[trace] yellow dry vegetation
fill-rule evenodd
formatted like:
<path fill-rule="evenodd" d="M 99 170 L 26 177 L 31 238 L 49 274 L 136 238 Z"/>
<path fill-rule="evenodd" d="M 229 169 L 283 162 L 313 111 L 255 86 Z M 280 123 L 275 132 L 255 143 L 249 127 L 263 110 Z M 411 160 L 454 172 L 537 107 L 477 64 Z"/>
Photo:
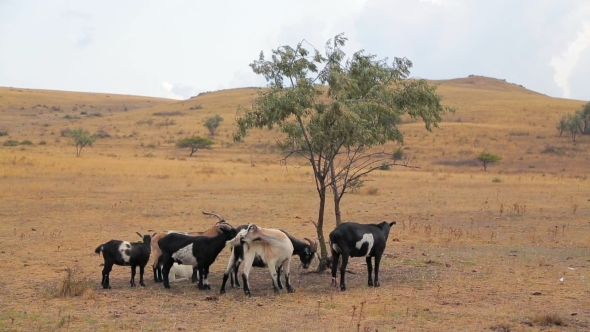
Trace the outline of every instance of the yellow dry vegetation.
<path fill-rule="evenodd" d="M 430 133 L 419 122 L 403 119 L 405 161 L 418 168 L 393 167 L 388 171 L 374 171 L 359 191 L 345 195 L 342 204 L 343 219 L 368 223 L 395 219 L 381 269 L 381 288 L 367 288 L 364 258 L 351 259 L 345 293 L 330 288 L 330 275 L 298 270 L 298 258 L 294 258 L 294 294 L 273 295 L 267 270 L 256 269 L 251 275 L 252 298 L 245 299 L 241 290 L 231 289 L 223 296 L 218 294 L 229 251 L 224 250 L 210 269 L 211 291 L 199 291 L 191 283 L 175 283 L 169 291 L 154 283 L 151 268 L 146 269 L 146 288 L 129 288 L 129 269 L 115 266 L 111 275 L 111 291 L 99 288 L 103 259 L 94 254 L 95 247 L 111 239 L 139 240 L 135 232 L 147 233 L 164 230 L 206 230 L 217 221 L 200 214 L 205 210 L 221 214 L 234 226 L 252 222 L 265 227 L 283 228 L 299 238 L 315 236 L 310 220 L 316 219 L 318 203 L 311 170 L 297 160 L 285 167 L 274 144 L 278 132 L 255 130 L 242 144 L 231 141 L 237 105 L 249 106 L 258 90 L 249 88 L 210 92 L 182 101 L 134 96 L 0 88 L 0 131 L 9 135 L 0 137 L 0 254 L 1 286 L 0 329 L 10 331 L 48 330 L 103 331 L 123 330 L 364 331 L 535 331 L 541 329 L 581 331 L 590 329 L 590 178 L 590 137 L 582 135 L 574 145 L 566 134 L 559 138 L 555 125 L 561 116 L 579 109 L 586 101 L 552 98 L 497 79 L 476 76 L 437 82 L 444 104 L 458 109 Z M 204 120 L 216 114 L 223 116 L 213 148 L 188 157 L 188 151 L 174 147 L 177 140 L 194 135 L 207 136 Z M 75 158 L 75 148 L 62 131 L 79 127 L 105 135 Z M 485 172 L 474 158 L 483 150 L 504 157 Z M 64 284 L 77 286 L 74 297 L 55 296 Z M 333 211 L 328 203 L 326 236 L 334 226 Z M 6 140 L 31 141 L 33 145 L 2 146 Z"/>

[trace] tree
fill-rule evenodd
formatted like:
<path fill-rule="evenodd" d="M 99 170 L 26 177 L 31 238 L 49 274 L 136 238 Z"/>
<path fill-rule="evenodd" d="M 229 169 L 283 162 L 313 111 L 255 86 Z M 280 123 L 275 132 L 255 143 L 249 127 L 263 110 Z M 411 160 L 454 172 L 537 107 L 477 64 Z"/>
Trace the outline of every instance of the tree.
<path fill-rule="evenodd" d="M 581 109 L 576 111 L 576 114 L 580 117 L 581 123 L 580 130 L 582 134 L 590 134 L 590 102 L 589 102 Z"/>
<path fill-rule="evenodd" d="M 217 114 L 213 117 L 211 117 L 207 119 L 204 125 L 209 131 L 211 137 L 215 136 L 217 128 L 224 119 L 218 114 Z"/>
<path fill-rule="evenodd" d="M 582 130 L 583 126 L 583 121 L 579 113 L 577 111 L 576 113 L 570 114 L 567 115 L 567 129 L 570 133 L 570 136 L 573 142 L 576 142 L 576 139 L 578 135 Z"/>
<path fill-rule="evenodd" d="M 203 138 L 198 136 L 194 136 L 192 137 L 183 139 L 176 143 L 177 147 L 184 148 L 189 148 L 190 152 L 189 156 L 191 156 L 199 149 L 210 149 L 210 146 L 215 143 L 207 138 Z"/>
<path fill-rule="evenodd" d="M 310 51 L 304 47 L 305 40 L 293 47 L 282 46 L 272 51 L 272 59 L 266 60 L 263 52 L 250 66 L 255 73 L 264 76 L 268 83 L 268 90 L 259 90 L 251 108 L 239 107 L 237 111 L 237 127 L 233 137 L 236 142 L 243 140 L 251 128 L 277 128 L 284 135 L 277 141 L 285 159 L 294 156 L 301 156 L 312 169 L 319 200 L 318 217 L 314 223 L 319 240 L 321 256 L 319 271 L 326 269 L 327 253 L 323 231 L 327 188 L 331 188 L 338 203 L 344 193 L 368 173 L 379 168 L 382 155 L 371 148 L 395 141 L 401 141 L 403 137 L 396 125 L 403 114 L 424 119 L 428 129 L 438 124 L 441 114 L 452 109 L 441 106 L 434 87 L 429 86 L 425 80 L 408 79 L 411 61 L 397 57 L 390 67 L 385 60 L 376 60 L 374 55 L 366 55 L 361 51 L 354 53 L 352 58 L 343 63 L 346 54 L 341 50 L 347 39 L 341 34 L 326 42 L 325 55 L 314 49 Z"/>
<path fill-rule="evenodd" d="M 566 131 L 568 128 L 568 119 L 566 115 L 562 116 L 557 125 L 556 128 L 559 132 L 559 137 L 561 137 L 564 131 Z"/>
<path fill-rule="evenodd" d="M 88 131 L 87 131 L 82 128 L 77 128 L 69 131 L 68 135 L 73 141 L 76 147 L 76 156 L 79 157 L 81 153 L 82 148 L 86 146 L 91 146 L 96 141 L 97 137 L 90 135 Z"/>
<path fill-rule="evenodd" d="M 481 152 L 477 157 L 477 161 L 478 159 L 482 164 L 485 172 L 486 170 L 487 172 L 487 167 L 490 163 L 494 163 L 499 161 L 503 158 L 500 156 L 496 155 L 483 151 L 485 152 Z"/>

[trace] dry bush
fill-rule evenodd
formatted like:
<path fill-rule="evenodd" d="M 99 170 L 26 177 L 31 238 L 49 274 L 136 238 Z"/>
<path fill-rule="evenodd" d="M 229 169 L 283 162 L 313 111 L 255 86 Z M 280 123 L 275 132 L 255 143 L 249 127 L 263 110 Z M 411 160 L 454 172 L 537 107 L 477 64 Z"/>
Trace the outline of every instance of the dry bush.
<path fill-rule="evenodd" d="M 549 314 L 538 315 L 532 319 L 533 323 L 534 323 L 541 326 L 550 326 L 554 325 L 559 326 L 566 326 L 564 320 L 555 313 L 551 313 Z"/>
<path fill-rule="evenodd" d="M 511 332 L 510 326 L 506 324 L 498 324 L 490 327 L 491 332 L 492 331 L 501 332 Z"/>
<path fill-rule="evenodd" d="M 74 267 L 72 268 L 67 268 L 66 270 L 67 274 L 61 281 L 48 287 L 47 292 L 49 296 L 56 297 L 69 297 L 80 296 L 88 293 L 92 291 L 94 283 L 89 279 L 87 275 L 83 275 L 82 269 L 78 267 Z"/>

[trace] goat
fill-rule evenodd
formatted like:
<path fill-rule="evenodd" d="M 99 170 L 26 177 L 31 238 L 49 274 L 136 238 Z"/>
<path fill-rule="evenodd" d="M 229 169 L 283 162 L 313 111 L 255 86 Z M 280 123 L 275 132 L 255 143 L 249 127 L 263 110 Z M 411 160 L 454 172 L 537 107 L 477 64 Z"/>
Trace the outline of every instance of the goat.
<path fill-rule="evenodd" d="M 342 256 L 340 284 L 341 291 L 346 291 L 345 280 L 345 272 L 349 257 L 361 257 L 365 255 L 368 273 L 368 286 L 373 287 L 379 287 L 379 264 L 385 248 L 390 229 L 396 222 L 388 222 L 384 221 L 378 224 L 361 224 L 353 222 L 340 223 L 329 235 L 332 258 L 332 283 L 336 288 L 338 285 L 336 274 L 340 254 Z M 375 257 L 375 268 L 374 281 L 372 278 L 372 257 Z"/>
<path fill-rule="evenodd" d="M 311 241 L 308 237 L 303 239 L 309 243 L 307 243 L 292 236 L 284 230 L 280 230 L 287 235 L 293 246 L 293 255 L 298 255 L 301 263 L 304 269 L 308 268 L 315 255 L 317 255 L 317 240 Z M 226 271 L 230 276 L 231 287 L 235 288 L 239 288 L 238 273 L 239 267 L 244 258 L 244 250 L 242 245 L 236 245 L 232 250 Z M 266 268 L 267 266 L 259 256 L 255 256 L 252 266 L 255 267 Z M 280 266 L 277 271 L 278 277 L 277 276 L 278 288 L 283 289 L 281 278 L 282 270 Z M 236 230 L 240 231 L 247 228 L 249 225 L 243 225 L 236 227 Z M 225 294 L 225 285 L 224 283 L 220 292 Z"/>
<path fill-rule="evenodd" d="M 200 290 L 209 289 L 208 280 L 209 267 L 215 260 L 218 255 L 224 248 L 226 241 L 233 239 L 238 233 L 230 224 L 224 223 L 219 226 L 221 233 L 213 237 L 201 236 L 192 236 L 176 233 L 171 233 L 157 241 L 162 254 L 162 260 L 163 264 L 162 271 L 164 288 L 170 288 L 168 276 L 171 268 L 174 262 L 187 265 L 192 265 L 194 269 L 198 269 L 199 273 L 199 280 L 198 287 Z"/>
<path fill-rule="evenodd" d="M 262 228 L 250 223 L 247 228 L 240 231 L 238 235 L 226 244 L 233 247 L 241 245 L 240 244 L 244 246 L 244 269 L 242 275 L 245 296 L 251 296 L 248 280 L 249 274 L 256 256 L 259 256 L 262 261 L 268 268 L 273 281 L 273 286 L 275 293 L 280 293 L 280 289 L 278 285 L 278 276 L 277 269 L 281 267 L 285 270 L 286 288 L 289 293 L 295 292 L 290 283 L 290 264 L 293 251 L 293 245 L 287 235 L 278 229 Z M 221 291 L 219 292 L 224 293 L 225 284 L 232 267 L 228 267 L 224 275 Z"/>
<path fill-rule="evenodd" d="M 137 233 L 144 241 L 140 242 L 131 243 L 127 241 L 115 240 L 111 240 L 97 247 L 95 251 L 98 255 L 102 252 L 104 260 L 104 267 L 102 273 L 102 279 L 101 284 L 104 289 L 110 289 L 109 275 L 114 264 L 122 266 L 131 266 L 131 278 L 130 283 L 132 288 L 136 286 L 135 281 L 136 267 L 139 266 L 140 270 L 140 285 L 145 287 L 143 279 L 144 273 L 144 269 L 149 260 L 151 251 L 151 240 L 154 235 L 143 235 L 138 232 Z"/>
<path fill-rule="evenodd" d="M 177 263 L 174 263 L 170 270 L 168 277 L 170 283 L 171 282 L 177 282 L 191 279 L 193 275 L 193 267 L 190 265 L 181 265 Z"/>
<path fill-rule="evenodd" d="M 220 220 L 208 230 L 204 232 L 185 232 L 169 231 L 165 231 L 158 233 L 152 238 L 152 242 L 151 246 L 154 260 L 153 265 L 154 281 L 157 283 L 163 281 L 161 255 L 161 251 L 158 245 L 158 241 L 165 236 L 171 233 L 178 233 L 187 235 L 192 236 L 206 236 L 211 237 L 221 233 L 219 226 L 224 223 L 227 223 L 224 218 L 216 214 L 202 211 L 203 214 L 207 215 L 211 215 L 216 217 Z M 196 281 L 196 274 L 193 274 L 192 279 L 193 282 Z"/>

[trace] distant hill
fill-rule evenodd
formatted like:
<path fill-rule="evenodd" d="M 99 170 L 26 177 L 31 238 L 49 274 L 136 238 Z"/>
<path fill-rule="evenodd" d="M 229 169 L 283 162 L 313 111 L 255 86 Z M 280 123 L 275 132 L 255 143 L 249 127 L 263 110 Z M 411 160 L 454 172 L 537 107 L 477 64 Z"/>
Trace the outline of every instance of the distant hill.
<path fill-rule="evenodd" d="M 9 137 L 0 137 L 0 143 L 5 139 L 45 141 L 47 145 L 61 146 L 69 153 L 68 139 L 60 139 L 60 132 L 68 128 L 82 127 L 92 132 L 106 132 L 110 137 L 97 141 L 93 149 L 105 154 L 128 155 L 148 154 L 157 157 L 182 156 L 186 153 L 174 147 L 179 139 L 194 135 L 206 136 L 208 132 L 203 125 L 207 118 L 219 114 L 225 119 L 219 127 L 212 153 L 228 159 L 249 159 L 252 154 L 264 155 L 273 160 L 277 160 L 275 141 L 279 135 L 276 131 L 253 130 L 243 143 L 237 144 L 232 141 L 237 106 L 250 107 L 260 88 L 242 88 L 208 92 L 183 101 L 149 97 L 8 88 L 0 88 L 0 131 L 8 131 Z M 446 115 L 439 128 L 428 133 L 421 122 L 406 118 L 400 127 L 404 134 L 404 150 L 414 165 L 452 170 L 473 164 L 474 156 L 483 151 L 502 154 L 503 171 L 516 172 L 524 169 L 553 172 L 563 168 L 565 158 L 570 166 L 588 163 L 584 156 L 590 137 L 584 136 L 574 145 L 566 135 L 559 137 L 555 125 L 561 117 L 581 107 L 586 102 L 550 97 L 503 80 L 480 76 L 430 81 L 437 84 L 443 104 L 456 108 L 457 113 Z"/>

